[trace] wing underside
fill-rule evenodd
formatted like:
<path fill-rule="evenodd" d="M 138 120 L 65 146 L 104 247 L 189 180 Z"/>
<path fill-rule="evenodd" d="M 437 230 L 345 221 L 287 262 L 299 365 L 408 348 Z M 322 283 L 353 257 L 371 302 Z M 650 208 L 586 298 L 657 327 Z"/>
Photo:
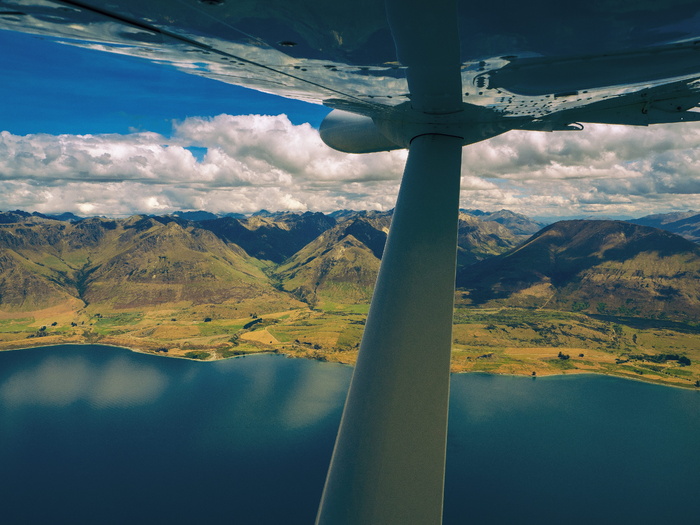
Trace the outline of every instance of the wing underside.
<path fill-rule="evenodd" d="M 420 103 L 410 99 L 406 73 L 407 65 L 398 61 L 383 2 L 368 0 L 333 6 L 314 0 L 302 1 L 293 9 L 282 2 L 199 0 L 139 2 L 131 0 L 115 2 L 40 0 L 1 0 L 0 5 L 0 29 L 28 32 L 65 44 L 138 57 L 209 78 L 386 121 L 402 118 L 407 106 Z M 664 3 L 664 9 L 640 8 L 629 17 L 637 36 L 623 41 L 609 37 L 609 52 L 577 54 L 571 40 L 559 46 L 566 54 L 551 51 L 546 44 L 524 46 L 538 39 L 526 32 L 528 24 L 522 24 L 519 34 L 504 34 L 492 50 L 511 49 L 510 54 L 474 58 L 464 47 L 486 48 L 473 26 L 481 18 L 490 22 L 494 15 L 463 6 L 457 19 L 462 47 L 461 67 L 462 105 L 468 125 L 496 126 L 500 132 L 513 128 L 544 131 L 580 129 L 580 122 L 639 125 L 700 120 L 694 109 L 700 104 L 700 23 L 695 13 L 680 10 L 686 25 L 666 15 L 672 7 Z M 603 42 L 614 8 L 598 13 L 599 40 Z M 578 18 L 562 16 L 557 27 L 568 22 L 571 35 L 576 36 Z M 477 141 L 494 133 L 481 133 L 466 141 Z M 581 51 L 593 47 L 588 39 L 581 43 Z M 518 10 L 507 2 L 503 11 Z M 389 142 L 378 149 L 391 149 Z M 619 34 L 621 20 L 614 26 Z M 509 40 L 513 48 L 504 47 Z"/>

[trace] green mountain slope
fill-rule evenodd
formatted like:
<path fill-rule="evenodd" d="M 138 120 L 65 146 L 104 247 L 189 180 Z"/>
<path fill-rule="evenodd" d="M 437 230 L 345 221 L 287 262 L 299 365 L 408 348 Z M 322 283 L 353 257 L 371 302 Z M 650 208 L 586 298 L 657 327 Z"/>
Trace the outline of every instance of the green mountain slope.
<path fill-rule="evenodd" d="M 66 223 L 29 215 L 19 215 L 15 212 L 0 214 L 0 307 L 6 311 L 26 311 L 55 306 L 65 302 L 79 304 L 81 303 L 75 277 L 76 267 L 63 259 L 66 230 L 70 231 L 71 227 Z"/>
<path fill-rule="evenodd" d="M 329 303 L 360 304 L 369 302 L 375 282 L 386 237 L 386 233 L 375 228 L 366 218 L 358 217 L 346 221 L 323 233 L 280 266 L 275 273 L 284 289 L 310 304 Z"/>
<path fill-rule="evenodd" d="M 36 263 L 11 250 L 3 250 L 0 254 L 0 305 L 4 311 L 25 311 L 51 307 L 64 303 L 78 302 L 76 296 L 75 290 L 65 286 L 60 280 L 62 276 L 49 268 Z"/>
<path fill-rule="evenodd" d="M 210 232 L 190 226 L 183 226 L 174 221 L 164 224 L 152 218 L 135 217 L 122 223 L 119 232 L 109 249 L 111 256 L 106 260 L 99 260 L 101 253 L 97 257 L 97 262 L 88 267 L 89 276 L 86 280 L 84 298 L 87 302 L 111 305 L 115 308 L 131 308 L 168 303 L 215 304 L 231 301 L 238 301 L 263 295 L 274 296 L 279 294 L 270 284 L 260 268 L 260 264 L 235 245 L 228 245 Z"/>

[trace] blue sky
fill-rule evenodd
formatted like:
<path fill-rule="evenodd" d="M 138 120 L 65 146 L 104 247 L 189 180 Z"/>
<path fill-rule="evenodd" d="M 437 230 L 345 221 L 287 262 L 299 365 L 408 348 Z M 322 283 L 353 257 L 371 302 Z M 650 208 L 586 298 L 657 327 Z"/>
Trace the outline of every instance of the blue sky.
<path fill-rule="evenodd" d="M 0 86 L 0 210 L 21 209 L 29 211 L 126 216 L 137 213 L 171 213 L 180 209 L 251 213 L 260 209 L 327 212 L 339 209 L 392 209 L 406 157 L 406 151 L 351 156 L 328 149 L 319 139 L 317 128 L 329 109 L 254 91 L 187 74 L 141 59 L 59 44 L 30 35 L 0 31 L 0 64 L 4 76 Z M 583 132 L 548 133 L 515 131 L 463 148 L 461 207 L 491 211 L 507 209 L 537 217 L 639 217 L 649 214 L 700 208 L 700 123 L 639 128 L 588 124 Z"/>

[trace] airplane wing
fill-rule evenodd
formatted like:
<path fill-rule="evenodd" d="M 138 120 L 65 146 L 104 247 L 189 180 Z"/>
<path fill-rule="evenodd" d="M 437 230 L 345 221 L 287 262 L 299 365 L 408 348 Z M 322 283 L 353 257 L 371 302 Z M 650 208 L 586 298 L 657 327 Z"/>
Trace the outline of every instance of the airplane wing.
<path fill-rule="evenodd" d="M 278 0 L 180 0 L 103 2 L 95 0 L 0 0 L 0 29 L 34 33 L 65 44 L 138 57 L 196 75 L 317 104 L 382 121 L 405 120 L 405 110 L 410 104 L 405 61 L 397 60 L 395 41 L 383 1 L 369 0 L 342 3 L 309 0 L 291 3 Z M 461 101 L 468 113 L 468 126 L 481 128 L 464 142 L 475 142 L 510 129 L 547 130 L 579 130 L 584 122 L 639 125 L 700 120 L 695 108 L 700 102 L 700 17 L 696 3 L 682 0 L 658 2 L 597 2 L 592 5 L 566 8 L 551 0 L 542 0 L 524 6 L 513 0 L 500 2 L 497 10 L 462 1 L 455 20 L 459 30 Z M 405 147 L 402 139 L 375 133 L 373 124 L 340 114 L 324 128 L 337 130 L 325 134 L 326 141 L 344 151 L 368 151 Z M 353 132 L 364 136 L 364 143 L 333 144 L 341 134 Z"/>

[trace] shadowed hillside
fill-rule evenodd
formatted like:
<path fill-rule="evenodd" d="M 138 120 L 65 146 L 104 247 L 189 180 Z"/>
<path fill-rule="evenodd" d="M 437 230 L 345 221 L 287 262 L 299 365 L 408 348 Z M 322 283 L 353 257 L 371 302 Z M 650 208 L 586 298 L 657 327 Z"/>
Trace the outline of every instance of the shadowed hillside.
<path fill-rule="evenodd" d="M 303 214 L 286 213 L 282 214 L 263 214 L 244 219 L 239 219 L 228 217 L 200 222 L 198 226 L 208 230 L 227 242 L 236 244 L 242 248 L 251 256 L 261 260 L 267 260 L 278 264 L 295 253 L 322 233 L 335 225 L 336 221 L 332 217 L 319 213 L 308 212 Z"/>
<path fill-rule="evenodd" d="M 545 228 L 521 246 L 502 255 L 459 271 L 457 285 L 469 291 L 469 297 L 473 304 L 483 304 L 495 301 L 509 305 L 547 307 L 595 313 L 616 313 L 621 315 L 662 316 L 683 319 L 695 319 L 700 313 L 700 247 L 680 237 L 661 230 L 615 221 L 563 221 Z"/>

